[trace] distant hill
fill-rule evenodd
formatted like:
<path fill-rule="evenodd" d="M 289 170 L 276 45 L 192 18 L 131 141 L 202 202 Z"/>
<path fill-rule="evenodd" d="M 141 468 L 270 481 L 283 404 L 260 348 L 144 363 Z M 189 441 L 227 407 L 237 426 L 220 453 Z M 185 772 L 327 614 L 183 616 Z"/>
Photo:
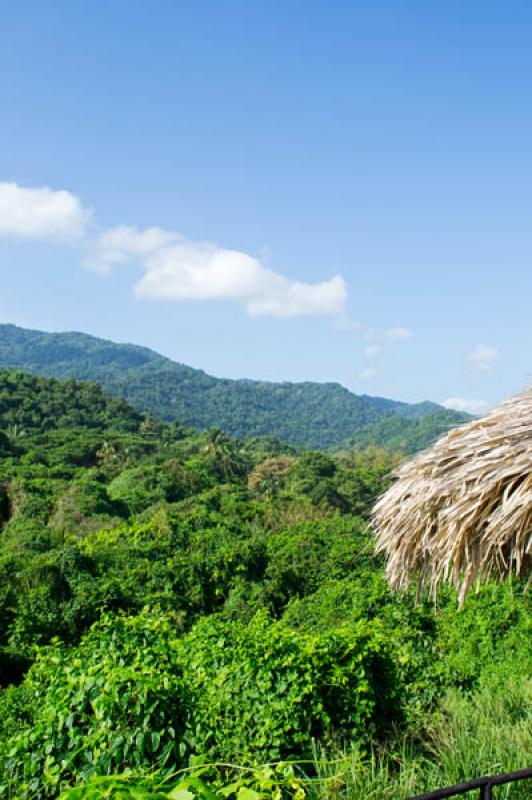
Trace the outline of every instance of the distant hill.
<path fill-rule="evenodd" d="M 457 425 L 467 421 L 467 417 L 456 412 L 445 409 L 422 417 L 408 418 L 396 416 L 388 417 L 360 429 L 345 444 L 345 449 L 366 449 L 370 447 L 384 447 L 402 452 L 408 455 L 413 454 L 428 447 L 449 430 Z"/>
<path fill-rule="evenodd" d="M 0 324 L 0 367 L 10 367 L 49 377 L 96 381 L 112 396 L 124 398 L 136 410 L 150 413 L 164 420 L 178 420 L 186 425 L 201 429 L 220 427 L 232 436 L 242 437 L 274 435 L 285 442 L 318 449 L 336 448 L 355 437 L 356 432 L 389 418 L 396 419 L 395 426 L 444 412 L 442 407 L 430 402 L 412 404 L 366 395 L 356 395 L 337 383 L 279 383 L 215 378 L 200 370 L 172 361 L 147 348 L 129 344 L 118 344 L 81 333 L 47 333 Z M 465 415 L 455 412 L 445 412 L 449 428 L 469 418 Z"/>
<path fill-rule="evenodd" d="M 43 433 L 59 429 L 66 430 L 91 429 L 100 431 L 107 430 L 137 432 L 146 417 L 132 409 L 123 399 L 108 397 L 95 382 L 82 382 L 72 379 L 61 382 L 50 378 L 40 377 L 11 369 L 0 369 L 0 431 L 9 431 L 14 438 L 28 434 Z"/>

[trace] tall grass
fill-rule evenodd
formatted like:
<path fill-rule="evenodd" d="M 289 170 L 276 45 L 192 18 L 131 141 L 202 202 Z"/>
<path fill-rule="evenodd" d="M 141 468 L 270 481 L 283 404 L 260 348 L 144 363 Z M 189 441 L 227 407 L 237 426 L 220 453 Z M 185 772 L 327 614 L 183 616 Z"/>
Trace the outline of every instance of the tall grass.
<path fill-rule="evenodd" d="M 309 797 L 313 800 L 322 800 L 329 797 L 338 800 L 345 798 L 371 800 L 403 800 L 413 795 L 423 783 L 426 770 L 425 759 L 416 756 L 409 742 L 404 741 L 399 744 L 398 751 L 390 752 L 374 750 L 369 758 L 363 759 L 354 749 L 335 760 L 328 759 L 325 754 L 317 748 L 315 754 L 316 783 L 310 784 Z"/>
<path fill-rule="evenodd" d="M 412 795 L 486 775 L 514 771 L 532 765 L 532 678 L 507 680 L 500 686 L 487 685 L 470 697 L 454 690 L 447 695 L 438 714 L 433 720 L 428 730 L 417 732 L 423 747 L 405 738 L 392 750 L 384 751 L 374 750 L 369 758 L 363 759 L 354 751 L 346 753 L 334 762 L 318 749 L 315 754 L 317 781 L 312 792 L 316 800 L 327 798 L 358 800 L 404 800 Z M 531 781 L 498 787 L 493 794 L 499 800 L 530 800 L 532 793 Z"/>
<path fill-rule="evenodd" d="M 430 747 L 437 774 L 451 784 L 485 774 L 507 772 L 532 766 L 532 679 L 526 676 L 522 680 L 514 679 L 499 686 L 488 685 L 470 698 L 455 690 L 447 696 L 443 710 L 431 733 Z M 528 782 L 498 788 L 497 797 L 518 800 L 532 797 L 532 785 Z"/>

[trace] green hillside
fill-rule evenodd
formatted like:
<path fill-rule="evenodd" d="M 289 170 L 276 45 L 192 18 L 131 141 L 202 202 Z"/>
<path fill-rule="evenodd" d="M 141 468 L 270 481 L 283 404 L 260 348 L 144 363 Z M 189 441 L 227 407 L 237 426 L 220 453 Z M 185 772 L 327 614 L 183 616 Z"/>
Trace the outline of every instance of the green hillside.
<path fill-rule="evenodd" d="M 530 664 L 530 598 L 519 585 L 486 581 L 458 612 L 455 593 L 444 590 L 434 605 L 426 597 L 417 605 L 414 590 L 396 595 L 385 582 L 381 559 L 375 558 L 368 518 L 375 499 L 389 484 L 399 457 L 379 449 L 334 455 L 310 451 L 300 453 L 274 439 L 233 440 L 216 428 L 199 434 L 145 416 L 105 394 L 95 385 L 0 371 L 0 797 L 18 800 L 341 800 L 362 797 L 398 799 L 475 775 L 523 767 L 532 746 Z M 524 788 L 508 797 L 525 800 Z"/>
<path fill-rule="evenodd" d="M 362 427 L 344 446 L 348 449 L 353 448 L 357 450 L 361 450 L 373 447 L 384 447 L 410 455 L 431 446 L 436 440 L 452 428 L 467 419 L 467 415 L 459 415 L 456 411 L 442 410 L 426 416 L 408 419 L 397 416 L 388 417 L 370 425 Z"/>
<path fill-rule="evenodd" d="M 317 449 L 340 447 L 360 429 L 394 416 L 407 420 L 425 417 L 442 411 L 441 407 L 431 403 L 408 404 L 382 398 L 356 395 L 336 383 L 276 383 L 215 378 L 202 371 L 171 361 L 146 348 L 132 345 L 118 344 L 79 333 L 52 334 L 22 329 L 12 325 L 0 325 L 0 367 L 9 367 L 61 379 L 68 377 L 98 382 L 112 396 L 125 398 L 134 408 L 168 421 L 177 420 L 188 426 L 203 430 L 216 426 L 233 436 L 242 437 L 274 435 L 285 442 Z M 456 412 L 446 412 L 450 426 L 468 418 Z"/>
<path fill-rule="evenodd" d="M 109 429 L 133 431 L 137 429 L 146 416 L 135 411 L 121 398 L 112 398 L 104 393 L 98 384 L 70 379 L 63 382 L 33 376 L 19 371 L 1 369 L 0 374 L 0 429 L 6 431 L 18 429 L 18 436 L 55 429 L 70 429 L 83 428 L 103 430 Z"/>

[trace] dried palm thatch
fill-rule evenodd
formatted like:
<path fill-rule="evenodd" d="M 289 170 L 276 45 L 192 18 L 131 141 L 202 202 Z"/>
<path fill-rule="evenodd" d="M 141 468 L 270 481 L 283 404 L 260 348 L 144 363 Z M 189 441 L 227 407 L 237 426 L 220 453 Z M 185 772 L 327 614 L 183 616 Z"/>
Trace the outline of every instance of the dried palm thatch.
<path fill-rule="evenodd" d="M 532 388 L 507 401 L 490 414 L 449 432 L 432 447 L 402 466 L 397 472 L 398 479 L 374 507 L 373 520 L 377 533 L 377 551 L 387 554 L 387 577 L 394 588 L 404 588 L 417 577 L 419 590 L 427 589 L 434 598 L 441 582 L 450 581 L 458 590 L 461 603 L 476 578 L 489 574 L 505 577 L 513 573 L 523 576 L 530 571 L 532 555 Z"/>

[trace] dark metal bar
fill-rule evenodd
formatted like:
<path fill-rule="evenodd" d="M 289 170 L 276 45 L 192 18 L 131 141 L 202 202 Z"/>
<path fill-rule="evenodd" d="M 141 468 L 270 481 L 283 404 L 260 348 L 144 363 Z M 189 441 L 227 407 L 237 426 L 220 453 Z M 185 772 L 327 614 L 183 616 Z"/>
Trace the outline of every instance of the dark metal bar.
<path fill-rule="evenodd" d="M 507 783 L 519 780 L 532 778 L 532 768 L 529 768 L 518 771 L 506 774 L 498 775 L 490 777 L 489 779 L 492 785 L 498 785 Z"/>
<path fill-rule="evenodd" d="M 492 800 L 492 786 L 504 784 L 520 780 L 528 779 L 532 779 L 532 767 L 514 772 L 500 775 L 490 776 L 485 776 L 471 781 L 465 782 L 412 797 L 410 800 L 440 800 L 465 794 L 476 789 L 480 790 L 479 800 Z"/>
<path fill-rule="evenodd" d="M 443 788 L 412 797 L 411 800 L 442 800 L 446 798 L 462 795 L 467 793 L 475 789 L 483 790 L 485 783 L 485 779 L 481 778 L 476 780 L 453 785 L 453 786 Z"/>
<path fill-rule="evenodd" d="M 492 784 L 488 782 L 480 791 L 480 800 L 492 800 Z"/>

